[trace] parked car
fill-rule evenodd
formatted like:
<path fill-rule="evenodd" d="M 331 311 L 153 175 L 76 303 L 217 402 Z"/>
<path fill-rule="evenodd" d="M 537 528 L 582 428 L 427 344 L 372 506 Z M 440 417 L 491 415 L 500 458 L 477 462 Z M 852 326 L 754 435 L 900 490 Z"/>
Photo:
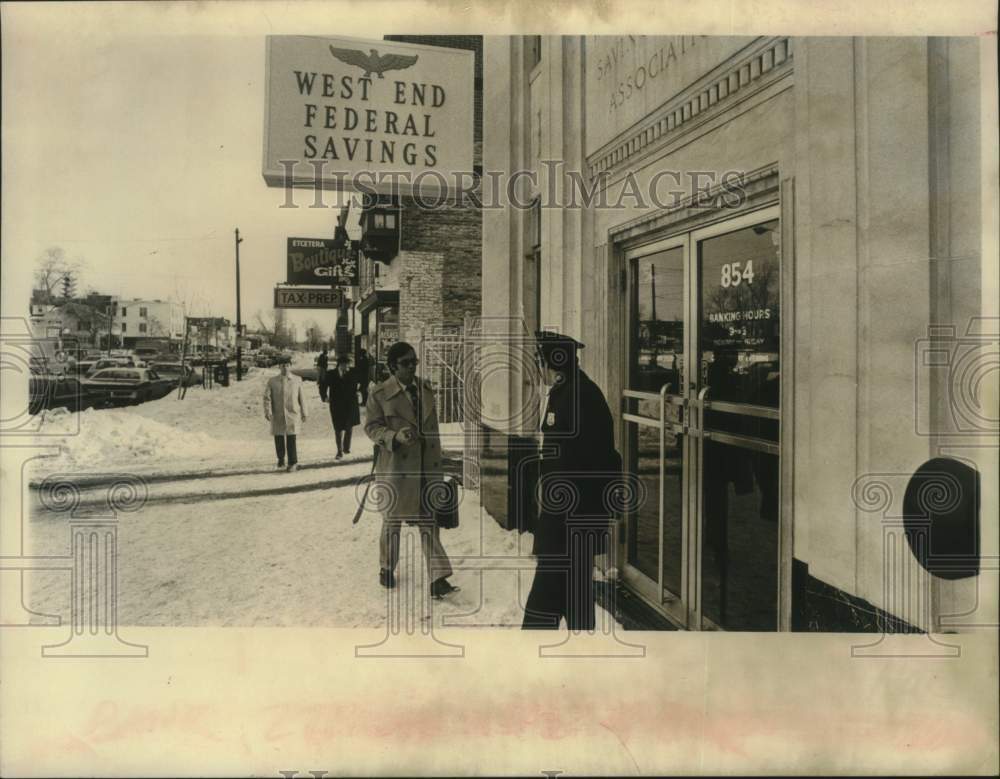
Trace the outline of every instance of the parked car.
<path fill-rule="evenodd" d="M 147 363 L 171 359 L 169 353 L 163 351 L 158 347 L 151 347 L 139 347 L 134 350 L 134 356 L 138 359 L 146 361 Z"/>
<path fill-rule="evenodd" d="M 86 359 L 82 359 L 77 362 L 74 367 L 74 373 L 79 377 L 84 377 L 91 371 L 98 361 L 99 360 L 90 358 Z"/>
<path fill-rule="evenodd" d="M 29 377 L 29 413 L 33 415 L 38 413 L 43 409 L 49 409 L 63 407 L 71 411 L 77 411 L 88 408 L 94 404 L 94 397 L 82 384 L 78 378 L 62 374 L 34 374 Z"/>
<path fill-rule="evenodd" d="M 98 371 L 109 368 L 122 367 L 142 367 L 136 366 L 132 357 L 104 357 L 94 361 L 83 361 L 78 364 L 78 375 L 83 376 L 91 376 Z M 81 365 L 86 367 L 81 370 Z"/>
<path fill-rule="evenodd" d="M 189 359 L 190 364 L 197 366 L 216 363 L 224 359 L 222 352 L 212 351 L 204 352 L 192 355 Z"/>
<path fill-rule="evenodd" d="M 183 381 L 184 386 L 193 386 L 201 383 L 201 377 L 195 373 L 190 364 L 183 365 L 179 362 L 156 362 L 150 366 L 158 374 L 163 378 L 172 382 L 172 387 L 180 386 L 182 374 L 184 378 Z"/>
<path fill-rule="evenodd" d="M 95 371 L 92 375 L 82 380 L 83 387 L 94 396 L 96 402 L 114 403 L 118 402 L 131 403 L 139 403 L 164 397 L 175 386 L 171 380 L 161 377 L 157 371 L 149 368 L 113 367 Z"/>

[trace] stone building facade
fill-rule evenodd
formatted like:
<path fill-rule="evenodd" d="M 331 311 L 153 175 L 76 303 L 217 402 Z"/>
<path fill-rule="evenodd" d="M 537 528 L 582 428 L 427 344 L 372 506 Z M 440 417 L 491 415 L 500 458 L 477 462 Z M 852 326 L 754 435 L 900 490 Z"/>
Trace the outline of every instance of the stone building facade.
<path fill-rule="evenodd" d="M 974 38 L 829 38 L 666 36 L 570 37 L 487 37 L 483 101 L 500 120 L 489 124 L 483 153 L 485 169 L 533 172 L 516 190 L 522 206 L 483 212 L 483 314 L 511 344 L 508 375 L 483 387 L 483 504 L 503 524 L 521 524 L 517 475 L 537 429 L 538 388 L 532 376 L 529 333 L 538 328 L 555 328 L 584 342 L 581 364 L 607 395 L 627 471 L 642 483 L 646 500 L 628 511 L 613 561 L 623 584 L 671 621 L 687 629 L 888 631 L 973 629 L 997 619 L 997 549 L 996 416 L 982 405 L 990 395 L 960 390 L 952 364 L 979 348 L 996 350 L 993 247 L 983 246 L 983 107 L 980 103 L 982 45 Z M 927 464 L 955 474 L 961 499 L 948 509 L 963 533 L 956 571 L 937 569 L 926 551 L 948 535 L 929 530 L 944 509 L 912 502 Z"/>

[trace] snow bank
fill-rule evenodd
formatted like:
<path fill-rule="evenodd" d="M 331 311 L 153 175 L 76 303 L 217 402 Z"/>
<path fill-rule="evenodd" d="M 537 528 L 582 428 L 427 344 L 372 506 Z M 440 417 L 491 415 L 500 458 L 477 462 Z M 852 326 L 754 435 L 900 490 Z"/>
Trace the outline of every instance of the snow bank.
<path fill-rule="evenodd" d="M 60 446 L 59 457 L 36 459 L 36 472 L 71 469 L 85 471 L 101 470 L 110 466 L 130 466 L 141 469 L 170 465 L 226 467 L 270 456 L 270 433 L 263 412 L 263 393 L 267 381 L 277 370 L 257 369 L 240 382 L 233 380 L 229 387 L 190 387 L 182 401 L 175 390 L 163 398 L 134 406 L 105 409 L 89 409 L 74 415 L 61 408 L 42 412 L 37 444 Z M 307 412 L 313 417 L 302 438 L 329 437 L 329 418 L 312 385 L 304 386 Z"/>
<path fill-rule="evenodd" d="M 113 463 L 161 463 L 179 461 L 210 461 L 219 457 L 221 447 L 225 443 L 204 432 L 187 431 L 139 415 L 133 410 L 109 409 L 100 410 L 90 409 L 74 415 L 62 408 L 45 412 L 40 431 L 46 436 L 45 444 L 60 446 L 60 456 L 37 461 L 44 470 L 68 469 L 77 470 L 89 470 Z"/>
<path fill-rule="evenodd" d="M 42 412 L 37 444 L 61 447 L 59 456 L 33 460 L 33 477 L 57 471 L 99 471 L 111 468 L 143 471 L 185 470 L 203 468 L 222 469 L 274 463 L 273 444 L 263 410 L 263 395 L 267 381 L 278 373 L 278 368 L 257 368 L 238 383 L 232 373 L 230 387 L 190 387 L 182 401 L 175 391 L 163 398 L 138 405 L 111 409 L 91 409 L 74 415 L 61 408 Z M 307 418 L 297 438 L 300 463 L 332 458 L 336 451 L 328 408 L 319 396 L 316 382 L 302 382 Z M 442 443 L 448 451 L 460 450 L 463 442 L 459 424 L 442 425 Z M 354 451 L 370 454 L 370 445 L 361 426 L 354 428 Z M 297 353 L 292 362 L 297 367 L 311 366 L 316 355 Z"/>

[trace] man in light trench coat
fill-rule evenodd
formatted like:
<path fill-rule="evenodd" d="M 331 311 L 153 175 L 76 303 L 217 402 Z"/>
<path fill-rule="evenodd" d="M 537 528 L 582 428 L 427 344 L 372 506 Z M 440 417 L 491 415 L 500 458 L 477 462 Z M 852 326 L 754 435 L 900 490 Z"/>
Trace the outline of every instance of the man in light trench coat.
<path fill-rule="evenodd" d="M 267 383 L 263 398 L 264 416 L 270 422 L 271 434 L 274 436 L 278 470 L 285 467 L 286 449 L 288 461 L 287 471 L 298 471 L 296 436 L 306 418 L 301 379 L 288 371 L 290 359 L 284 358 L 279 366 L 279 374 L 271 378 Z"/>
<path fill-rule="evenodd" d="M 392 375 L 372 389 L 367 399 L 365 433 L 377 445 L 376 483 L 381 483 L 389 496 L 383 518 L 380 541 L 380 583 L 387 588 L 395 587 L 394 573 L 398 562 L 401 524 L 405 521 L 420 525 L 421 544 L 428 571 L 432 597 L 438 598 L 458 590 L 446 580 L 453 571 L 426 498 L 434 483 L 443 479 L 442 453 L 432 385 L 416 376 L 417 357 L 412 346 L 405 342 L 392 344 L 387 353 L 387 364 Z"/>

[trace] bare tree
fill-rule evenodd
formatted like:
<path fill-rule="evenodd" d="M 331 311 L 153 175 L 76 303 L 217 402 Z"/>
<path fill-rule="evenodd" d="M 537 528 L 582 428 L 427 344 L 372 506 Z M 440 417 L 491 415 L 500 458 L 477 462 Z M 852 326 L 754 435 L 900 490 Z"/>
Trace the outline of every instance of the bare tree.
<path fill-rule="evenodd" d="M 318 351 L 326 339 L 326 335 L 317 320 L 313 318 L 306 322 L 307 346 L 310 351 Z"/>
<path fill-rule="evenodd" d="M 273 336 L 275 332 L 275 324 L 272 312 L 268 317 L 270 324 L 265 321 L 265 314 L 259 309 L 255 312 L 254 317 L 259 331 L 268 335 L 269 336 Z"/>
<path fill-rule="evenodd" d="M 286 348 L 294 345 L 295 335 L 295 331 L 294 326 L 290 326 L 287 321 L 286 310 L 277 308 L 272 310 L 272 314 L 274 322 L 274 329 L 273 344 L 279 348 Z"/>
<path fill-rule="evenodd" d="M 47 301 L 62 295 L 63 291 L 74 284 L 67 285 L 63 281 L 70 278 L 73 283 L 78 281 L 85 264 L 81 258 L 69 259 L 62 247 L 48 247 L 37 260 L 34 278 L 35 288 L 41 290 Z"/>
<path fill-rule="evenodd" d="M 295 336 L 294 327 L 288 325 L 284 309 L 271 309 L 265 313 L 259 309 L 254 313 L 254 318 L 260 331 L 268 335 L 271 345 L 280 348 L 286 348 L 293 345 Z"/>
<path fill-rule="evenodd" d="M 204 296 L 198 291 L 197 287 L 193 287 L 188 281 L 181 281 L 175 274 L 174 281 L 174 288 L 172 299 L 181 304 L 184 317 L 206 315 L 208 311 L 208 303 Z"/>
<path fill-rule="evenodd" d="M 148 329 L 147 335 L 150 337 L 163 337 L 169 335 L 169 334 L 160 319 L 155 316 L 150 316 L 147 321 Z"/>

